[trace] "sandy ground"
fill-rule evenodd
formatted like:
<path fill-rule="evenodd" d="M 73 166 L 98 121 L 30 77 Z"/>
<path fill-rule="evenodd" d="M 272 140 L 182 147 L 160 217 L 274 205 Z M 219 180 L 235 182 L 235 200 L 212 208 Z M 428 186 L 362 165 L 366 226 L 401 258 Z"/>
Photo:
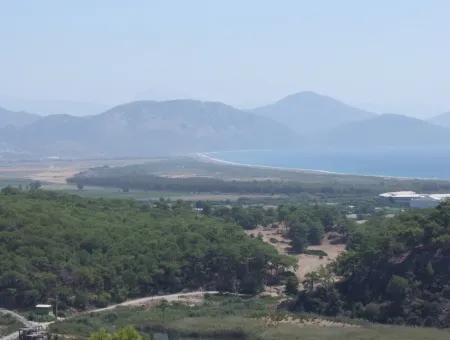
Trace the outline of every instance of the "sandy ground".
<path fill-rule="evenodd" d="M 47 183 L 62 184 L 66 183 L 66 179 L 81 171 L 83 171 L 93 167 L 109 165 L 107 166 L 122 166 L 130 164 L 138 164 L 150 161 L 145 159 L 127 159 L 123 160 L 119 159 L 115 160 L 108 160 L 54 160 L 19 162 L 6 162 L 0 163 L 0 177 L 37 180 Z"/>
<path fill-rule="evenodd" d="M 322 250 L 329 255 L 321 259 L 319 256 L 303 254 L 298 255 L 298 268 L 296 274 L 300 281 L 304 280 L 306 274 L 318 270 L 321 266 L 325 266 L 335 260 L 339 255 L 345 251 L 345 244 L 331 244 L 328 238 L 329 235 L 325 235 L 325 236 L 322 240 L 322 244 L 317 246 L 309 246 L 308 249 L 311 250 Z"/>
<path fill-rule="evenodd" d="M 298 261 L 298 267 L 296 271 L 296 274 L 300 281 L 304 280 L 306 274 L 312 272 L 317 271 L 321 266 L 325 266 L 335 260 L 339 255 L 345 251 L 345 244 L 331 244 L 329 238 L 330 234 L 328 233 L 323 237 L 321 245 L 314 246 L 310 246 L 306 249 L 313 250 L 322 250 L 329 255 L 321 258 L 319 256 L 303 254 L 293 256 L 297 257 Z M 256 237 L 261 234 L 263 241 L 272 245 L 282 254 L 288 254 L 290 241 L 284 236 L 285 229 L 283 225 L 279 224 L 274 228 L 266 228 L 259 226 L 255 229 L 246 231 L 247 234 Z"/>
<path fill-rule="evenodd" d="M 59 184 L 65 184 L 67 178 L 71 177 L 81 171 L 86 169 L 73 167 L 74 168 L 53 168 L 40 172 L 31 175 L 29 179 L 38 180 L 44 182 Z"/>

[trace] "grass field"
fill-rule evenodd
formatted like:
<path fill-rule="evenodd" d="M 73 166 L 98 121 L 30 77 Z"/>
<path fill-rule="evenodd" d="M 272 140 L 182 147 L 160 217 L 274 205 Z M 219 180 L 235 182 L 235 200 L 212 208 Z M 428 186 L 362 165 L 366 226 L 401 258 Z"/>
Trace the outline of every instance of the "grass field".
<path fill-rule="evenodd" d="M 102 328 L 112 330 L 131 324 L 142 332 L 148 339 L 154 332 L 176 334 L 180 339 L 199 338 L 231 339 L 235 338 L 250 339 L 276 339 L 329 340 L 333 339 L 372 340 L 448 340 L 450 335 L 449 331 L 426 328 L 414 328 L 395 326 L 376 325 L 365 322 L 352 322 L 337 320 L 328 320 L 302 315 L 294 314 L 276 310 L 276 300 L 269 298 L 253 298 L 247 299 L 232 297 L 208 297 L 203 305 L 189 306 L 181 304 L 164 304 L 147 308 L 122 308 L 100 313 L 87 314 L 52 325 L 51 329 L 53 333 L 80 339 L 87 338 L 90 333 Z"/>

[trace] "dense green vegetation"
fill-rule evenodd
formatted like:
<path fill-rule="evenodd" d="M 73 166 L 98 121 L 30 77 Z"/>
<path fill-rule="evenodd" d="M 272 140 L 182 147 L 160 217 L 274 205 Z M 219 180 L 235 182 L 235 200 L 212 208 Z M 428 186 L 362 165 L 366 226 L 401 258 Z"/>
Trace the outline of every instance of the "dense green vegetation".
<path fill-rule="evenodd" d="M 246 298 L 219 296 L 209 296 L 202 304 L 194 306 L 179 303 L 169 304 L 165 303 L 149 308 L 121 308 L 100 313 L 92 313 L 83 315 L 51 325 L 51 329 L 53 333 L 79 338 L 85 338 L 101 329 L 105 329 L 109 334 L 128 325 L 135 327 L 144 338 L 149 338 L 152 333 L 165 333 L 176 339 L 235 339 L 286 340 L 290 339 L 313 340 L 380 340 L 448 340 L 449 332 L 433 329 L 409 328 L 405 327 L 373 325 L 368 323 L 348 324 L 344 327 L 340 324 L 332 325 L 325 327 L 314 324 L 320 321 L 317 316 L 309 315 L 293 314 L 277 308 L 278 301 L 271 298 Z M 279 321 L 291 319 L 290 323 Z M 330 321 L 340 321 L 330 317 Z"/>
<path fill-rule="evenodd" d="M 235 223 L 241 226 L 245 229 L 255 229 L 258 225 L 267 226 L 278 221 L 278 215 L 276 210 L 270 207 L 266 209 L 260 206 L 255 206 L 243 207 L 240 205 L 235 205 L 230 207 L 222 205 L 215 206 L 213 207 L 207 203 L 200 201 L 196 203 L 196 207 L 202 210 L 203 214 L 220 218 L 226 221 Z"/>
<path fill-rule="evenodd" d="M 88 185 L 126 189 L 190 192 L 253 193 L 280 194 L 298 195 L 303 193 L 332 195 L 367 194 L 373 195 L 378 193 L 405 189 L 423 192 L 431 192 L 450 191 L 450 181 L 412 180 L 364 176 L 354 176 L 322 173 L 316 172 L 306 172 L 231 165 L 200 161 L 193 158 L 182 157 L 156 160 L 144 164 L 130 165 L 119 167 L 98 167 L 78 174 L 70 178 L 68 182 L 81 187 Z"/>
<path fill-rule="evenodd" d="M 9 187 L 2 190 L 0 197 L 0 306 L 24 307 L 52 300 L 56 295 L 60 310 L 72 306 L 82 309 L 90 305 L 103 306 L 113 301 L 119 301 L 131 297 L 198 288 L 254 293 L 260 290 L 267 275 L 284 269 L 291 264 L 290 259 L 278 255 L 272 247 L 256 239 L 247 238 L 239 226 L 192 212 L 191 205 L 180 201 L 174 202 L 160 201 L 153 204 L 124 200 L 89 199 L 38 190 L 24 192 Z"/>
<path fill-rule="evenodd" d="M 342 314 L 353 317 L 364 318 L 377 322 L 446 327 L 450 327 L 450 202 L 441 204 L 438 208 L 427 211 L 415 211 L 402 214 L 392 219 L 376 218 L 363 225 L 352 225 L 348 230 L 348 252 L 340 258 L 333 270 L 343 279 L 335 284 L 328 273 L 310 278 L 315 281 L 308 285 L 308 289 L 300 293 L 295 306 L 296 310 L 332 315 Z"/>
<path fill-rule="evenodd" d="M 304 252 L 307 246 L 320 244 L 325 232 L 334 231 L 343 231 L 347 222 L 344 215 L 344 211 L 343 207 L 339 207 L 315 204 L 279 205 L 276 209 L 272 207 L 252 206 L 244 207 L 239 205 L 235 205 L 230 207 L 222 205 L 212 206 L 206 202 L 198 201 L 195 206 L 201 210 L 203 214 L 220 218 L 228 222 L 233 222 L 240 225 L 245 229 L 253 229 L 258 226 L 271 227 L 275 224 L 279 223 L 284 227 L 286 234 L 291 241 L 292 251 L 299 253 Z M 325 254 L 316 254 L 320 256 Z"/>
<path fill-rule="evenodd" d="M 336 184 L 334 185 L 310 184 L 291 181 L 271 180 L 248 181 L 244 180 L 225 180 L 217 178 L 199 177 L 174 178 L 152 175 L 150 174 L 146 175 L 136 174 L 129 176 L 118 176 L 114 174 L 109 174 L 109 169 L 97 169 L 98 176 L 85 175 L 82 173 L 68 179 L 68 183 L 72 183 L 80 187 L 91 185 L 89 186 L 111 187 L 120 188 L 125 191 L 132 189 L 164 191 L 195 192 L 209 192 L 238 193 L 242 194 L 249 193 L 292 194 L 307 193 L 316 193 L 318 192 L 332 194 L 359 193 L 361 194 L 371 192 L 363 188 L 344 186 Z"/>
<path fill-rule="evenodd" d="M 326 231 L 340 231 L 344 223 L 344 217 L 341 211 L 333 207 L 321 205 L 308 206 L 300 205 L 298 206 L 278 206 L 278 214 L 279 220 L 283 222 L 287 229 L 287 235 L 291 240 L 292 250 L 296 252 L 304 252 L 308 245 L 319 245 Z"/>

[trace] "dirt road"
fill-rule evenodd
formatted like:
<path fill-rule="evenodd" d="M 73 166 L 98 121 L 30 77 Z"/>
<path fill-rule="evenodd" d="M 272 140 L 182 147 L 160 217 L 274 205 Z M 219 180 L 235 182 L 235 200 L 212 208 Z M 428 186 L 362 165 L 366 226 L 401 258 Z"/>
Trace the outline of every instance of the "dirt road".
<path fill-rule="evenodd" d="M 114 309 L 118 307 L 125 306 L 144 306 L 149 305 L 154 302 L 164 300 L 171 302 L 179 301 L 183 299 L 194 298 L 203 298 L 206 294 L 213 295 L 218 294 L 218 291 L 196 291 L 192 292 L 152 296 L 146 297 L 130 300 L 120 303 L 107 306 L 107 307 L 90 310 L 84 312 L 81 314 L 90 313 L 94 313 L 101 312 Z M 13 311 L 0 308 L 0 313 L 6 314 L 10 314 L 19 321 L 24 324 L 25 327 L 42 326 L 46 328 L 53 322 L 41 323 L 33 322 L 28 320 L 21 315 Z M 19 332 L 15 332 L 1 338 L 1 340 L 13 340 L 18 339 Z M 71 316 L 74 317 L 80 314 L 78 314 Z"/>
<path fill-rule="evenodd" d="M 37 325 L 37 323 L 27 320 L 26 318 L 19 314 L 13 311 L 0 308 L 0 314 L 8 314 L 12 315 L 15 319 L 22 323 L 25 327 L 32 327 Z M 19 332 L 15 332 L 0 338 L 3 340 L 13 340 L 18 338 L 19 336 Z"/>
<path fill-rule="evenodd" d="M 133 306 L 145 306 L 150 304 L 153 302 L 158 301 L 165 300 L 169 302 L 173 302 L 181 300 L 181 299 L 198 297 L 203 298 L 206 294 L 213 295 L 218 294 L 218 291 L 196 291 L 194 292 L 184 293 L 180 293 L 164 295 L 152 296 L 130 300 L 117 304 L 112 305 L 102 308 L 87 311 L 84 313 L 92 313 L 101 312 L 113 309 L 118 307 Z"/>

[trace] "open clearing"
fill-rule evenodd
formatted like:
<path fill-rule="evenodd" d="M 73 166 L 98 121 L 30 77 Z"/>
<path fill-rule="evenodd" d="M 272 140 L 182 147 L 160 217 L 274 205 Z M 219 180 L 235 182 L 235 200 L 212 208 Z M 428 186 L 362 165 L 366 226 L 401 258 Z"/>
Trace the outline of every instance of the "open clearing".
<path fill-rule="evenodd" d="M 333 244 L 330 240 L 332 233 L 327 233 L 322 240 L 321 245 L 308 246 L 307 250 L 319 250 L 323 251 L 328 255 L 322 257 L 314 255 L 302 254 L 292 255 L 294 254 L 289 253 L 290 243 L 289 239 L 283 234 L 286 232 L 285 227 L 281 224 L 277 224 L 276 227 L 263 227 L 259 226 L 255 229 L 246 231 L 247 235 L 255 237 L 261 236 L 263 241 L 272 245 L 282 254 L 295 256 L 297 259 L 298 266 L 296 270 L 296 274 L 299 280 L 303 281 L 307 273 L 317 271 L 321 266 L 325 266 L 333 261 L 341 254 L 345 251 L 345 244 Z"/>

